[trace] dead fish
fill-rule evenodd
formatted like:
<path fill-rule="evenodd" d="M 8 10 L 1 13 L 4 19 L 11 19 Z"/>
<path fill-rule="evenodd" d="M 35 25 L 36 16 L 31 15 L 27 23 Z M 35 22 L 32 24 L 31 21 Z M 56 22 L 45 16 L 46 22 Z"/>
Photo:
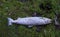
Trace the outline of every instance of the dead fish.
<path fill-rule="evenodd" d="M 8 26 L 12 25 L 12 23 L 20 24 L 23 25 L 27 25 L 28 27 L 32 27 L 36 25 L 46 25 L 47 24 L 52 23 L 52 20 L 48 18 L 44 17 L 28 17 L 20 18 L 20 17 L 15 20 L 13 20 L 13 19 L 8 17 L 7 20 L 8 18 Z"/>

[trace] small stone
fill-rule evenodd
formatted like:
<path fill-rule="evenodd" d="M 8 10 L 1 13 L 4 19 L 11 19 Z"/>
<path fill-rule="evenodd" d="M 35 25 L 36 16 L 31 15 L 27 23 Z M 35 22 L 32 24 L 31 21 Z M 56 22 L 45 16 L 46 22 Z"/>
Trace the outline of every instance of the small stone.
<path fill-rule="evenodd" d="M 4 8 L 8 10 L 8 7 L 6 7 Z"/>
<path fill-rule="evenodd" d="M 3 2 L 0 2 L 0 6 L 3 6 Z"/>

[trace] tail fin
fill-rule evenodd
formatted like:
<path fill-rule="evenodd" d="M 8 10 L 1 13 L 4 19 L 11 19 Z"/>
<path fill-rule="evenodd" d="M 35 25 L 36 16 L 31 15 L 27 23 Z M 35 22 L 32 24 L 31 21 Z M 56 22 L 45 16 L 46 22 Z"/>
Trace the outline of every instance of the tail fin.
<path fill-rule="evenodd" d="M 8 18 L 8 26 L 11 25 L 12 25 L 12 23 L 14 20 L 10 18 Z"/>

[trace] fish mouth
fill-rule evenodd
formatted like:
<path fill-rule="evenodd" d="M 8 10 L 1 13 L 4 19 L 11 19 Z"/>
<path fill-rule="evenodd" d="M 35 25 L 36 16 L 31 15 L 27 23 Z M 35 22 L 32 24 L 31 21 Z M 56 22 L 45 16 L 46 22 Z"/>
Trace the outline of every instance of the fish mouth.
<path fill-rule="evenodd" d="M 51 18 L 50 20 L 49 18 L 50 22 L 51 24 L 52 22 Z"/>
<path fill-rule="evenodd" d="M 53 20 L 49 19 L 45 22 L 48 24 L 52 23 L 52 21 Z"/>

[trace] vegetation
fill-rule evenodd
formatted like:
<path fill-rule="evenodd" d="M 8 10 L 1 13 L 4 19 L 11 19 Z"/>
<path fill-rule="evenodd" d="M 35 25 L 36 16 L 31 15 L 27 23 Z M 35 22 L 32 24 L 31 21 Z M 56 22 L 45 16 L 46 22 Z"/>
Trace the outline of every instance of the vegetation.
<path fill-rule="evenodd" d="M 7 17 L 12 17 L 10 18 L 17 19 L 19 17 L 33 16 L 32 15 L 32 13 L 36 12 L 40 14 L 45 17 L 50 17 L 48 18 L 54 19 L 55 14 L 54 14 L 57 10 L 59 12 L 60 11 L 60 7 L 59 2 L 60 0 L 0 0 L 0 37 L 56 37 L 54 36 L 59 37 L 60 37 L 60 30 L 56 30 L 58 29 L 55 30 L 55 29 L 54 23 L 50 24 L 45 27 L 42 27 L 41 31 L 39 32 L 36 31 L 36 27 L 34 25 L 34 27 L 30 29 L 20 25 L 16 28 L 16 24 L 12 25 L 13 26 L 8 26 L 7 24 L 8 20 L 7 22 Z M 51 5 L 52 9 L 48 11 L 45 9 L 46 10 L 42 10 L 39 6 L 42 2 L 43 3 L 45 8 L 47 2 L 49 2 Z M 18 25 L 18 24 L 17 23 L 17 25 Z"/>

